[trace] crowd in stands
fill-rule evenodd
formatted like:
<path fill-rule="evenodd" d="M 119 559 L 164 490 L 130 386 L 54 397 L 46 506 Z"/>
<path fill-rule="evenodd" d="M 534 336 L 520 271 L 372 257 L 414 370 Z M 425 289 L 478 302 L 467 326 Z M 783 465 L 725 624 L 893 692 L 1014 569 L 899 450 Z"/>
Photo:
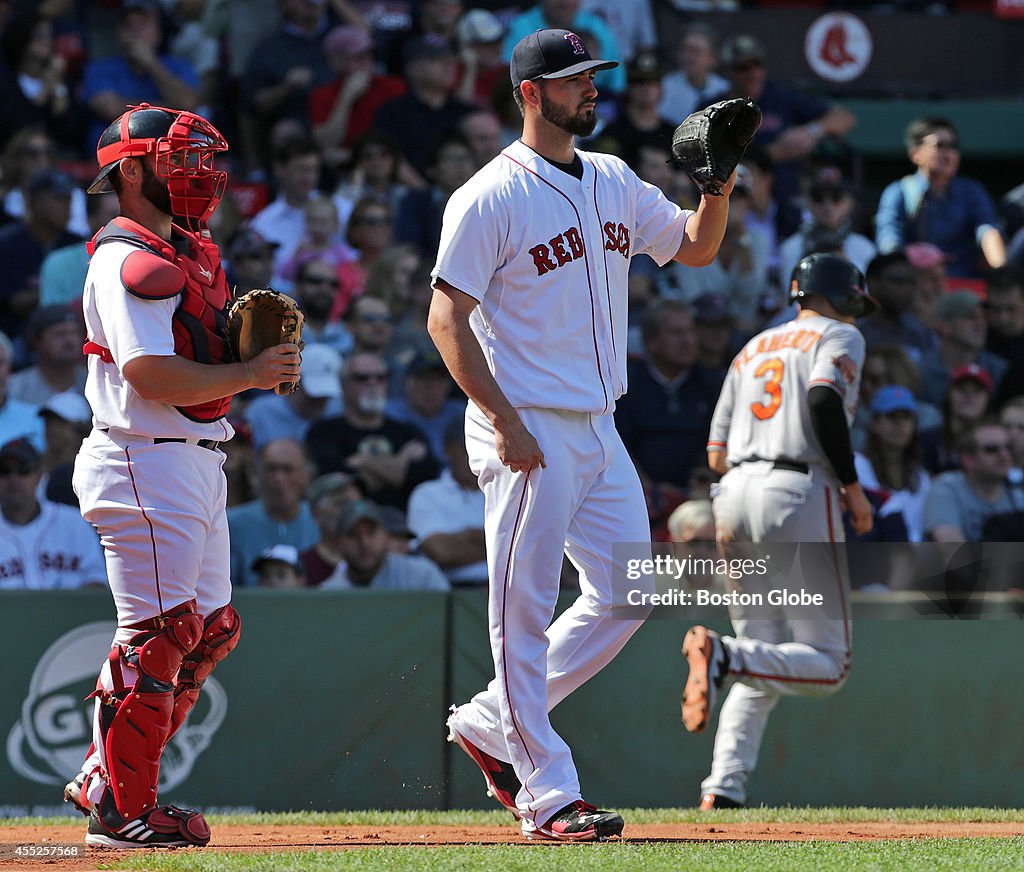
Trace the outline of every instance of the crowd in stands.
<path fill-rule="evenodd" d="M 729 96 L 751 96 L 765 119 L 739 171 L 724 240 L 715 262 L 701 270 L 635 257 L 630 274 L 629 390 L 614 415 L 643 482 L 654 538 L 707 547 L 715 531 L 708 498 L 717 476 L 705 464 L 705 440 L 725 370 L 746 338 L 789 317 L 788 276 L 801 257 L 816 251 L 839 251 L 861 268 L 880 309 L 860 323 L 868 353 L 853 434 L 858 473 L 876 508 L 875 542 L 1024 540 L 1024 221 L 1010 188 L 991 190 L 961 173 L 958 130 L 945 118 L 906 119 L 906 171 L 872 199 L 864 195 L 860 162 L 844 138 L 858 121 L 849 110 L 772 76 L 772 55 L 783 49 L 744 33 L 717 33 L 699 13 L 743 4 L 652 0 L 392 0 L 0 0 L 0 377 L 0 588 L 68 587 L 104 581 L 100 545 L 76 512 L 70 474 L 78 444 L 89 428 L 81 307 L 90 238 L 117 213 L 114 195 L 85 196 L 99 133 L 127 104 L 143 102 L 203 112 L 228 136 L 231 183 L 210 227 L 238 293 L 269 285 L 293 294 L 305 312 L 303 375 L 299 391 L 287 396 L 255 391 L 236 397 L 230 415 L 238 435 L 226 445 L 233 582 L 241 586 L 410 589 L 486 584 L 482 501 L 462 440 L 464 401 L 425 331 L 430 277 L 447 198 L 519 133 L 506 64 L 517 39 L 540 26 L 568 27 L 581 33 L 595 55 L 624 62 L 598 76 L 601 124 L 581 147 L 617 154 L 684 208 L 698 203 L 692 184 L 667 161 L 673 128 L 687 113 Z M 659 39 L 654 14 L 661 4 L 676 9 L 688 23 L 675 46 Z M 952 3 L 916 5 L 949 12 Z"/>

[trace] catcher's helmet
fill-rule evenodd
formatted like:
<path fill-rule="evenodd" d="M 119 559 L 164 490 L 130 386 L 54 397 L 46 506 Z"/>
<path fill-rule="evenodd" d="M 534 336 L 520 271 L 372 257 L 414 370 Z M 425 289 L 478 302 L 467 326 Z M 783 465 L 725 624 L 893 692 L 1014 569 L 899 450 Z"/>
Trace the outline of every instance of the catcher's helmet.
<path fill-rule="evenodd" d="M 109 176 L 123 158 L 153 154 L 155 158 L 155 173 L 167 181 L 173 215 L 203 222 L 212 214 L 223 195 L 227 180 L 227 173 L 214 171 L 214 155 L 228 150 L 226 139 L 207 121 L 194 113 L 143 104 L 131 107 L 105 129 L 97 144 L 97 161 L 102 168 L 87 190 L 91 194 L 113 191 Z"/>
<path fill-rule="evenodd" d="M 846 316 L 861 317 L 878 309 L 878 303 L 866 291 L 864 278 L 860 270 L 846 258 L 833 253 L 815 253 L 803 258 L 794 269 L 791 276 L 789 302 L 793 303 L 814 296 L 820 296 L 827 300 L 839 313 Z"/>

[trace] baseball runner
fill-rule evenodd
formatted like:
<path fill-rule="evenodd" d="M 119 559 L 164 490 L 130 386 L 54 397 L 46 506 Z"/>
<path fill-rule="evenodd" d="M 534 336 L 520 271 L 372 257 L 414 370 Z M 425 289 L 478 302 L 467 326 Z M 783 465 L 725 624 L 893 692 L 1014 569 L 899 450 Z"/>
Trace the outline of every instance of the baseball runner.
<path fill-rule="evenodd" d="M 83 300 L 89 369 L 86 391 L 95 424 L 77 456 L 73 481 L 83 516 L 97 528 L 104 546 L 109 583 L 117 610 L 118 630 L 97 682 L 93 747 L 82 769 L 65 790 L 65 799 L 89 816 L 86 844 L 119 848 L 207 844 L 210 829 L 200 812 L 157 803 L 161 752 L 196 701 L 206 676 L 238 644 L 241 620 L 230 604 L 229 554 L 222 453 L 217 446 L 234 434 L 225 417 L 233 394 L 248 388 L 270 388 L 299 379 L 298 346 L 279 344 L 246 363 L 230 363 L 223 332 L 225 308 L 230 296 L 216 248 L 204 227 L 226 188 L 226 173 L 214 171 L 214 158 L 229 147 L 218 131 L 199 115 L 143 105 L 131 107 L 104 131 L 96 148 L 100 170 L 88 193 L 117 192 L 120 214 L 93 237 Z"/>
<path fill-rule="evenodd" d="M 849 509 L 855 531 L 863 534 L 872 528 L 872 511 L 856 476 L 848 428 L 855 415 L 865 342 L 852 322 L 875 307 L 857 267 L 836 254 L 813 254 L 801 260 L 793 272 L 790 301 L 800 304 L 797 318 L 753 337 L 732 362 L 712 420 L 708 449 L 709 466 L 724 475 L 712 500 L 717 539 L 725 554 L 732 543 L 843 542 L 842 509 Z M 851 628 L 847 606 L 849 582 L 846 565 L 833 550 L 815 582 L 835 611 L 806 619 L 809 613 L 788 606 L 745 608 L 729 605 L 736 637 L 721 637 L 700 625 L 689 629 L 682 647 L 690 666 L 681 709 L 685 728 L 693 733 L 705 730 L 717 691 L 728 681 L 733 683 L 720 715 L 710 776 L 702 784 L 701 809 L 743 807 L 749 773 L 754 769 L 769 714 L 782 695 L 826 696 L 840 689 L 850 669 Z"/>
<path fill-rule="evenodd" d="M 606 665 L 642 622 L 611 619 L 611 606 L 625 601 L 627 580 L 613 571 L 612 542 L 651 542 L 641 483 L 614 427 L 612 412 L 626 385 L 627 273 L 631 257 L 643 251 L 662 265 L 672 259 L 696 266 L 713 260 L 723 235 L 734 177 L 729 175 L 721 196 L 704 197 L 696 212 L 682 211 L 615 157 L 575 150 L 573 137 L 591 133 L 596 123 L 594 74 L 615 64 L 593 59 L 576 33 L 550 28 L 526 36 L 515 47 L 510 67 L 514 91 L 524 119 L 523 134 L 454 194 L 445 209 L 428 328 L 454 378 L 469 397 L 465 426 L 469 461 L 485 495 L 485 529 L 489 577 L 489 631 L 496 678 L 469 702 L 452 710 L 448 736 L 482 768 L 490 794 L 520 818 L 526 837 L 570 841 L 602 840 L 622 833 L 623 818 L 585 803 L 568 744 L 552 729 L 548 711 Z M 579 571 L 581 597 L 553 622 L 563 551 Z"/>

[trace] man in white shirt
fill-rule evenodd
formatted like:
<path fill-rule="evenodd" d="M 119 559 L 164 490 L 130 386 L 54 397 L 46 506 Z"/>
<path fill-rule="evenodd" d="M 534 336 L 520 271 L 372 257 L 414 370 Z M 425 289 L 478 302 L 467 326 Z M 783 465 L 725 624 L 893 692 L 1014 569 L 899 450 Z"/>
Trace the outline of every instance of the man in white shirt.
<path fill-rule="evenodd" d="M 484 526 L 485 498 L 470 467 L 465 443 L 464 422 L 461 418 L 451 422 L 444 432 L 443 447 L 448 466 L 436 480 L 421 483 L 411 492 L 408 509 L 408 524 L 418 543 L 418 550 L 439 565 L 453 585 L 486 585 L 488 580 Z"/>
<path fill-rule="evenodd" d="M 662 78 L 663 91 L 659 111 L 663 118 L 678 122 L 700 107 L 710 102 L 714 96 L 727 90 L 729 82 L 714 72 L 717 62 L 717 42 L 713 28 L 703 23 L 695 23 L 686 29 L 677 49 L 677 68 Z"/>
<path fill-rule="evenodd" d="M 27 439 L 22 438 L 6 443 L 0 450 L 0 589 L 62 589 L 106 583 L 106 574 L 102 552 L 97 535 L 76 509 L 37 498 L 37 492 L 43 473 L 42 458 Z"/>

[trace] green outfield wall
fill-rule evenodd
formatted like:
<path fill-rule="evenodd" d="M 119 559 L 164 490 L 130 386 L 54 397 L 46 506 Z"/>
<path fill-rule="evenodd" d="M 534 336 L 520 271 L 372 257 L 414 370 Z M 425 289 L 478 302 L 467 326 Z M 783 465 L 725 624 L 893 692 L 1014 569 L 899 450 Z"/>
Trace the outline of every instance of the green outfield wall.
<path fill-rule="evenodd" d="M 244 623 L 242 643 L 217 669 L 203 698 L 166 753 L 161 798 L 181 804 L 268 810 L 489 807 L 476 767 L 443 739 L 447 706 L 470 697 L 492 675 L 486 633 L 486 596 L 480 591 L 440 594 L 242 591 L 235 598 Z M 751 801 L 771 805 L 1024 805 L 1024 697 L 1017 681 L 1024 662 L 1024 624 L 1012 603 L 986 607 L 986 620 L 920 619 L 920 607 L 866 601 L 855 604 L 853 673 L 841 692 L 826 700 L 785 699 L 774 712 L 751 789 Z M 4 667 L 0 675 L 0 816 L 51 812 L 89 742 L 88 695 L 114 627 L 109 596 L 104 590 L 59 593 L 0 593 L 0 625 Z M 571 745 L 587 796 L 612 807 L 693 805 L 710 759 L 712 735 L 690 736 L 678 721 L 684 667 L 678 646 L 689 620 L 651 619 L 610 666 L 556 710 L 552 719 Z M 693 610 L 692 618 L 727 630 L 720 614 Z"/>

